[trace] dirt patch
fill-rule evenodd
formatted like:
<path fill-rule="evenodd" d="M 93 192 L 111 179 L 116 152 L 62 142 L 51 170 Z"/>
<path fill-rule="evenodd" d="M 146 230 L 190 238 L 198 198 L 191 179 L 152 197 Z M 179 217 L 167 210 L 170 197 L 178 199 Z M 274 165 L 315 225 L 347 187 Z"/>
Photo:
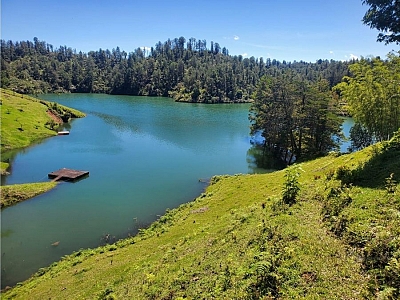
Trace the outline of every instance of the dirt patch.
<path fill-rule="evenodd" d="M 207 207 L 203 207 L 195 210 L 192 210 L 191 213 L 202 213 L 206 212 L 209 208 Z"/>
<path fill-rule="evenodd" d="M 58 115 L 54 114 L 51 110 L 47 110 L 47 113 L 54 121 L 55 122 L 59 124 L 62 124 L 63 122 L 63 120 Z"/>

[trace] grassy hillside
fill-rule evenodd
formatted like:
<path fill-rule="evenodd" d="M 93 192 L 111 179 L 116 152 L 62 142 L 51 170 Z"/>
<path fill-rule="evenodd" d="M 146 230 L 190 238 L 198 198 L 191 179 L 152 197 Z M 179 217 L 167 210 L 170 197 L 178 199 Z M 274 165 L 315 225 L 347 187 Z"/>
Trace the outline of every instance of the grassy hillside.
<path fill-rule="evenodd" d="M 400 296 L 400 196 L 399 176 L 400 164 L 400 133 L 391 142 L 368 148 L 357 153 L 339 156 L 332 155 L 302 164 L 298 168 L 301 191 L 291 206 L 282 201 L 283 186 L 292 187 L 286 178 L 287 170 L 260 175 L 215 176 L 206 191 L 195 200 L 170 211 L 136 236 L 103 247 L 78 251 L 39 271 L 30 279 L 3 293 L 2 299 L 234 299 L 302 298 L 307 299 L 394 299 Z"/>
<path fill-rule="evenodd" d="M 54 103 L 36 99 L 28 96 L 19 94 L 5 89 L 0 89 L 1 103 L 1 152 L 13 149 L 26 147 L 35 141 L 47 137 L 56 135 L 55 128 L 62 122 L 61 118 L 66 112 L 72 117 L 81 117 L 85 115 L 72 109 Z"/>

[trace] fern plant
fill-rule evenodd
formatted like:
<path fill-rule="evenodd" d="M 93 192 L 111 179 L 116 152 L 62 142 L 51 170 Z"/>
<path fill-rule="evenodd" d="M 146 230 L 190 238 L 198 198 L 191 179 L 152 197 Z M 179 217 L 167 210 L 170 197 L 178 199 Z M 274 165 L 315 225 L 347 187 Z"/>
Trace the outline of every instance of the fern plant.
<path fill-rule="evenodd" d="M 282 199 L 283 203 L 290 205 L 296 204 L 296 200 L 298 195 L 300 191 L 300 184 L 298 180 L 298 179 L 300 175 L 298 166 L 290 166 L 292 167 L 287 168 L 285 172 L 285 180 L 284 185 L 282 191 Z"/>

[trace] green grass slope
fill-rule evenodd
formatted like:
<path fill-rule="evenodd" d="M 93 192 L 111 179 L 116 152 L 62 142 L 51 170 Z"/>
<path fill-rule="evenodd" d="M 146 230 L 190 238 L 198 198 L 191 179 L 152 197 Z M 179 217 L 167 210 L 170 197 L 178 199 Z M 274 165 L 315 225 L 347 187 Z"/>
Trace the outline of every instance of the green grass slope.
<path fill-rule="evenodd" d="M 41 100 L 7 90 L 1 88 L 0 92 L 1 106 L 1 152 L 13 149 L 27 147 L 35 141 L 47 137 L 56 135 L 57 121 L 50 116 L 52 115 L 60 119 L 60 113 L 63 114 L 65 110 L 71 117 L 83 117 L 84 114 L 75 110 L 54 103 Z"/>
<path fill-rule="evenodd" d="M 359 152 L 338 157 L 332 155 L 299 165 L 301 192 L 292 206 L 283 203 L 281 193 L 285 183 L 285 170 L 268 174 L 225 176 L 214 177 L 206 192 L 195 200 L 168 212 L 147 229 L 141 230 L 137 236 L 95 249 L 80 250 L 45 268 L 41 269 L 30 279 L 3 293 L 2 299 L 271 299 L 276 298 L 291 299 L 295 298 L 310 299 L 396 299 L 400 294 L 399 286 L 400 262 L 400 201 L 399 197 L 400 139 L 400 133 L 391 142 L 368 148 Z M 380 172 L 373 171 L 378 165 Z"/>

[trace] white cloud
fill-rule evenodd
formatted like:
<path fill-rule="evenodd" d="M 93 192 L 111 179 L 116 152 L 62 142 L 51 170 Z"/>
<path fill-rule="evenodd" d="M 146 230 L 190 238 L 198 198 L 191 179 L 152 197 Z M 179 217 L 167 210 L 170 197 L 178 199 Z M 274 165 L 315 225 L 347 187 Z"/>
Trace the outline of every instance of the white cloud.
<path fill-rule="evenodd" d="M 334 54 L 334 52 L 333 51 L 329 51 L 330 54 Z"/>
<path fill-rule="evenodd" d="M 247 57 L 249 55 L 247 53 L 243 53 L 242 55 L 243 57 Z"/>
<path fill-rule="evenodd" d="M 342 61 L 355 60 L 359 59 L 359 57 L 353 54 L 349 54 L 351 55 L 344 55 L 345 59 Z"/>
<path fill-rule="evenodd" d="M 234 40 L 239 40 L 240 39 L 239 36 L 235 35 L 234 38 Z"/>
<path fill-rule="evenodd" d="M 358 59 L 358 56 L 354 55 L 355 54 L 350 54 L 350 59 L 353 60 L 353 59 L 356 60 Z"/>

